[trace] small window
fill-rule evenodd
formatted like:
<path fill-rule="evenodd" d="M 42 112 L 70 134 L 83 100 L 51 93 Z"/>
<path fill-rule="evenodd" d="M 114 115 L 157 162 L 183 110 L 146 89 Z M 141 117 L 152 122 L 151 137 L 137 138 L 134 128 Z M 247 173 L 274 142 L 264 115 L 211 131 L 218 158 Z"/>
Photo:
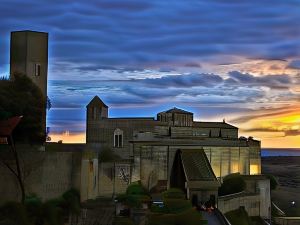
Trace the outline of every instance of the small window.
<path fill-rule="evenodd" d="M 123 147 L 123 131 L 119 129 L 116 129 L 114 132 L 114 147 L 119 148 Z"/>
<path fill-rule="evenodd" d="M 35 76 L 40 76 L 41 74 L 41 65 L 39 64 L 35 64 Z"/>
<path fill-rule="evenodd" d="M 96 120 L 97 118 L 97 108 L 95 107 L 93 107 L 93 119 Z"/>

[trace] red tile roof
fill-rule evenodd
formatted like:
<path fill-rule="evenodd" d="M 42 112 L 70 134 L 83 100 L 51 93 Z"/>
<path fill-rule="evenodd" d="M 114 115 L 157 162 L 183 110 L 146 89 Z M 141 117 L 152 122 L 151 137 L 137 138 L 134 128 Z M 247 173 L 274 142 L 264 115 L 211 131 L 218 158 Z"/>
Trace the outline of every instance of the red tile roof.
<path fill-rule="evenodd" d="M 17 116 L 4 120 L 0 120 L 0 136 L 7 136 L 11 135 L 11 134 L 15 128 L 19 123 L 21 120 L 22 116 Z"/>

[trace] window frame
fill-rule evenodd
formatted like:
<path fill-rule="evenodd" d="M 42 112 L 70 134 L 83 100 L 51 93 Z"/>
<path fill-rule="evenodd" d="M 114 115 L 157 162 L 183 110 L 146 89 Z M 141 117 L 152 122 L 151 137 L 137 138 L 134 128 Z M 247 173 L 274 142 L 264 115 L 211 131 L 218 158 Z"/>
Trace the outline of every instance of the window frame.
<path fill-rule="evenodd" d="M 114 133 L 114 137 L 113 144 L 114 148 L 122 148 L 123 146 L 124 140 L 123 135 L 124 137 L 123 131 L 121 129 L 117 128 L 118 129 L 115 129 Z"/>

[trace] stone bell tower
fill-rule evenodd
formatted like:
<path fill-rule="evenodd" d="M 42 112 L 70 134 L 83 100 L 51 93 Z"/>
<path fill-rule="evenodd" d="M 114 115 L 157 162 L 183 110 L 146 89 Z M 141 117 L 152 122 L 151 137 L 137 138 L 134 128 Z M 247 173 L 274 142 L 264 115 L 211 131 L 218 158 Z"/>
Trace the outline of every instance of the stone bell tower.
<path fill-rule="evenodd" d="M 87 117 L 86 122 L 86 143 L 90 143 L 97 134 L 97 127 L 102 120 L 108 118 L 108 106 L 97 96 L 95 96 L 89 103 L 86 107 L 87 109 L 86 113 Z"/>
<path fill-rule="evenodd" d="M 10 79 L 13 80 L 15 74 L 21 74 L 25 75 L 31 79 L 35 85 L 39 87 L 44 97 L 44 101 L 46 104 L 47 96 L 47 85 L 48 63 L 48 33 L 25 30 L 23 31 L 17 31 L 11 32 L 10 47 Z M 44 131 L 46 132 L 46 107 L 43 112 L 42 120 L 43 120 Z"/>
<path fill-rule="evenodd" d="M 25 30 L 23 31 L 17 31 L 11 32 L 10 49 L 10 78 L 13 80 L 14 74 L 18 73 L 23 74 L 29 77 L 41 90 L 46 100 L 47 94 L 47 84 L 48 62 L 48 33 L 32 31 Z"/>

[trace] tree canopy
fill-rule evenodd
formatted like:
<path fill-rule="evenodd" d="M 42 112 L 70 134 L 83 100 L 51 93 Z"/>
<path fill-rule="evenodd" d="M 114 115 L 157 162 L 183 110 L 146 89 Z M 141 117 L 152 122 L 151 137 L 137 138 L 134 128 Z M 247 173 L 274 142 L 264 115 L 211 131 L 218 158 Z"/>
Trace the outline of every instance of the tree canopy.
<path fill-rule="evenodd" d="M 45 111 L 46 103 L 45 98 L 40 90 L 27 76 L 20 74 L 15 74 L 14 80 L 10 80 L 2 78 L 0 81 L 0 120 L 6 119 L 13 116 L 23 116 L 22 120 L 14 132 L 14 139 L 19 142 L 36 143 L 41 143 L 45 141 L 45 132 L 43 124 L 45 119 Z"/>
<path fill-rule="evenodd" d="M 218 191 L 220 196 L 232 194 L 240 192 L 245 190 L 246 184 L 242 176 L 238 173 L 233 173 L 235 174 L 226 175 L 228 176 L 224 177 L 223 182 L 221 186 Z"/>

